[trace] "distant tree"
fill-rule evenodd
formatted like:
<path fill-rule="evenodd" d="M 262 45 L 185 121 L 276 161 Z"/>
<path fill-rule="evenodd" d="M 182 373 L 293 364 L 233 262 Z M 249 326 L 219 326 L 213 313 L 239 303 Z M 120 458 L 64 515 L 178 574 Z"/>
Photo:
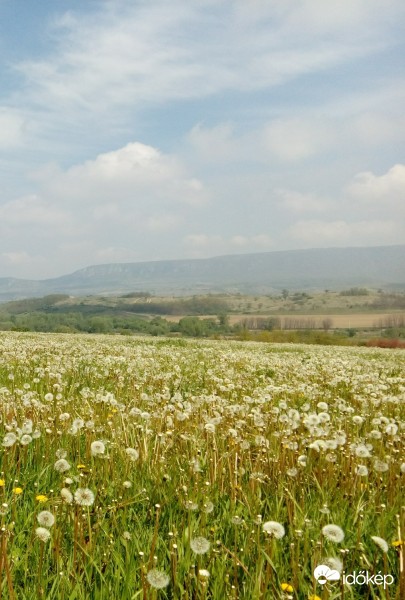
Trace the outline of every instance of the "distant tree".
<path fill-rule="evenodd" d="M 324 330 L 325 331 L 329 331 L 331 328 L 333 324 L 333 322 L 331 318 L 329 317 L 322 319 L 322 326 Z"/>
<path fill-rule="evenodd" d="M 228 329 L 229 327 L 229 316 L 226 312 L 222 312 L 218 315 L 217 319 L 218 317 L 219 326 L 223 329 Z"/>
<path fill-rule="evenodd" d="M 289 291 L 287 289 L 283 289 L 282 292 L 282 296 L 285 301 L 287 299 L 289 295 Z"/>

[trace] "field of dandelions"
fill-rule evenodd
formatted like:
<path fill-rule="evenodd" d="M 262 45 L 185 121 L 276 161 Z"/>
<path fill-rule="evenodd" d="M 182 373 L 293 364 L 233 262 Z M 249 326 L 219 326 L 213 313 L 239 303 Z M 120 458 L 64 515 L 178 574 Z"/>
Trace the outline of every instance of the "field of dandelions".
<path fill-rule="evenodd" d="M 404 351 L 150 338 L 4 333 L 0 334 L 0 520 L 0 576 L 1 598 L 21 600 L 53 599 L 76 600 L 183 599 L 188 600 L 377 598 L 398 599 L 405 597 L 404 549 L 405 413 Z M 393 576 L 392 585 L 346 585 L 342 579 L 321 585 L 312 574 L 319 564 L 343 574 L 356 571 Z"/>

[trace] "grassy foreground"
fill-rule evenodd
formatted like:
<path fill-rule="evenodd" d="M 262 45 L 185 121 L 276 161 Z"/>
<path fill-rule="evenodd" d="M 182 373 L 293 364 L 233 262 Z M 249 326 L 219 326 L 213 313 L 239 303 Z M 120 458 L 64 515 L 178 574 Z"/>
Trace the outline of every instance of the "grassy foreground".
<path fill-rule="evenodd" d="M 307 599 L 364 598 L 399 599 L 405 596 L 404 548 L 405 412 L 404 350 L 347 348 L 91 336 L 6 333 L 0 335 L 0 491 L 1 499 L 0 574 L 1 598 L 14 599 L 118 600 L 167 598 L 197 600 L 297 598 Z M 379 577 L 368 583 L 344 584 L 344 576 L 355 571 L 392 578 L 384 588 Z M 312 574 L 319 564 L 338 572 L 341 579 L 321 585 Z"/>

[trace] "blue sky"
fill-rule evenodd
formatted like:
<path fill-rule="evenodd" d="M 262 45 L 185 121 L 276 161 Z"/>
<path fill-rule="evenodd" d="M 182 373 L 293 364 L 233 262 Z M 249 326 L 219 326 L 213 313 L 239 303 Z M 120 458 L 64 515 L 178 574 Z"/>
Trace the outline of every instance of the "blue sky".
<path fill-rule="evenodd" d="M 402 0 L 125 0 L 48 1 L 0 0 L 0 276 L 39 278 L 56 276 L 91 264 L 197 257 L 313 247 L 386 245 L 404 242 L 405 168 L 405 6 Z"/>

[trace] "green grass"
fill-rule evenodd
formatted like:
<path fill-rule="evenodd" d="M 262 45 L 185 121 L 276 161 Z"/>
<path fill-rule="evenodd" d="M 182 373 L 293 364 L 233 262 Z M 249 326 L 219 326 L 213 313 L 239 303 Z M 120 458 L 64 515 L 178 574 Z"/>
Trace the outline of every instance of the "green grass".
<path fill-rule="evenodd" d="M 11 446 L 1 446 L 1 491 L 0 582 L 2 599 L 120 600 L 166 598 L 192 600 L 311 598 L 400 598 L 405 588 L 404 573 L 400 590 L 399 560 L 405 546 L 391 544 L 405 538 L 403 503 L 404 463 L 404 352 L 376 349 L 224 342 L 94 336 L 7 333 L 0 336 L 0 442 L 14 434 L 18 440 Z M 387 588 L 331 583 L 323 588 L 313 580 L 313 569 L 329 558 L 339 559 L 347 573 L 363 570 L 392 574 L 396 582 Z M 88 507 L 64 500 L 60 492 L 65 487 L 74 494 L 78 488 L 91 489 L 96 499 Z M 48 542 L 41 542 L 36 533 L 38 513 L 48 509 L 55 517 Z M 154 567 L 168 575 L 168 585 L 160 590 L 151 587 L 147 576 Z M 346 533 L 342 543 L 330 542 L 322 533 L 323 526 L 334 523 Z M 285 535 L 277 540 L 263 530 L 263 523 L 274 520 L 285 527 Z M 201 535 L 211 544 L 206 554 L 195 554 L 192 540 Z M 62 474 L 53 465 L 63 456 L 71 468 Z M 386 539 L 390 550 L 385 554 L 370 536 Z M 102 441 L 105 453 L 92 455 L 92 442 Z M 356 475 L 358 465 L 368 466 L 368 476 Z M 363 445 L 369 444 L 370 457 L 359 458 Z M 137 460 L 130 459 L 126 448 L 135 448 Z"/>

